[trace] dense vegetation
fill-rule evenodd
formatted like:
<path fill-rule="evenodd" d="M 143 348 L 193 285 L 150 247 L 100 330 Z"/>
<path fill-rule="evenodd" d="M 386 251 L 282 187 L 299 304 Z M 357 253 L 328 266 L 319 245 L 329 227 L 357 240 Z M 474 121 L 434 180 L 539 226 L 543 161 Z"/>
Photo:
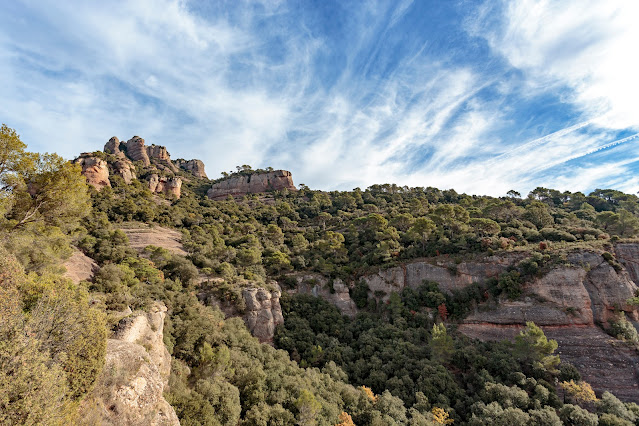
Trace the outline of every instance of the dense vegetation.
<path fill-rule="evenodd" d="M 165 325 L 165 343 L 173 358 L 168 398 L 184 425 L 209 424 L 448 424 L 605 424 L 633 424 L 639 420 L 639 406 L 622 403 L 609 393 L 595 403 L 576 370 L 554 356 L 555 345 L 532 323 L 515 343 L 474 343 L 455 332 L 454 319 L 463 317 L 472 302 L 518 297 L 521 281 L 552 265 L 558 253 L 547 248 L 604 247 L 612 240 L 635 237 L 639 230 L 639 198 L 613 190 L 597 190 L 588 195 L 537 188 L 525 199 L 513 191 L 503 198 L 471 196 L 448 190 L 375 185 L 365 190 L 322 192 L 303 186 L 298 192 L 283 191 L 267 195 L 248 195 L 241 200 L 209 201 L 204 195 L 211 182 L 184 174 L 183 194 L 179 200 L 154 196 L 140 179 L 127 186 L 118 176 L 111 176 L 112 188 L 88 189 L 78 168 L 55 155 L 29 153 L 13 129 L 2 126 L 0 150 L 0 424 L 67 424 L 73 420 L 79 402 L 91 390 L 104 362 L 107 334 L 120 310 L 145 308 L 158 299 L 170 309 Z M 206 289 L 242 308 L 241 287 L 278 281 L 285 288 L 292 285 L 291 274 L 312 272 L 356 282 L 362 274 L 418 257 L 445 255 L 461 258 L 510 250 L 526 251 L 526 259 L 499 278 L 454 294 L 441 293 L 436 283 L 425 283 L 421 288 L 391 295 L 388 305 L 377 303 L 361 282 L 352 289 L 352 297 L 363 311 L 353 320 L 320 299 L 302 296 L 282 298 L 286 324 L 276 332 L 276 349 L 251 337 L 240 318 L 225 319 L 221 310 L 203 305 L 195 294 Z M 181 230 L 187 257 L 151 246 L 140 253 L 130 248 L 126 234 L 118 228 L 134 221 Z M 75 245 L 100 266 L 93 281 L 76 285 L 60 276 L 60 265 Z M 249 166 L 237 168 L 240 175 L 252 172 Z M 138 177 L 151 172 L 138 165 Z M 620 333 L 632 332 L 620 321 Z M 101 154 L 110 163 L 114 156 Z"/>

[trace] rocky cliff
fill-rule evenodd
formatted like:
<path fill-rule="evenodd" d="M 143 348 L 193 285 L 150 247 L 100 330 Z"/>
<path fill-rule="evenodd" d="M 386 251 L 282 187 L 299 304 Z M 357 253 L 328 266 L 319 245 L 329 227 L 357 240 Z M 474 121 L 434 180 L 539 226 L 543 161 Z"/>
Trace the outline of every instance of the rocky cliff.
<path fill-rule="evenodd" d="M 296 189 L 293 183 L 291 172 L 283 170 L 276 170 L 276 171 L 261 173 L 255 173 L 248 175 L 240 175 L 234 176 L 216 183 L 208 190 L 207 194 L 209 198 L 216 200 L 223 199 L 229 196 L 242 196 L 246 194 L 261 193 L 286 189 L 295 191 Z"/>
<path fill-rule="evenodd" d="M 79 164 L 82 168 L 82 173 L 85 177 L 88 184 L 94 187 L 98 192 L 105 187 L 110 187 L 111 185 L 109 178 L 109 169 L 106 161 L 87 153 L 83 153 L 80 157 L 75 160 L 74 163 Z"/>
<path fill-rule="evenodd" d="M 206 178 L 203 161 L 197 160 L 180 160 L 173 162 L 166 147 L 153 144 L 146 146 L 143 138 L 136 136 L 123 143 L 113 135 L 105 145 L 103 149 L 106 154 L 110 154 L 106 161 L 95 155 L 85 153 L 74 161 L 82 166 L 82 174 L 87 178 L 87 182 L 99 191 L 106 186 L 112 186 L 108 176 L 116 175 L 121 177 L 126 184 L 131 184 L 136 178 L 136 168 L 133 162 L 142 162 L 141 176 L 146 176 L 151 192 L 172 197 L 180 198 L 181 194 L 182 179 L 176 176 L 181 169 L 189 172 L 199 178 Z M 168 176 L 160 177 L 160 173 Z"/>
<path fill-rule="evenodd" d="M 179 421 L 174 410 L 162 396 L 170 371 L 170 356 L 163 343 L 163 329 L 166 307 L 160 303 L 155 303 L 148 313 L 140 313 L 129 316 L 120 322 L 112 338 L 108 340 L 105 366 L 93 390 L 82 404 L 80 411 L 82 421 L 86 424 L 119 425 L 179 425 Z"/>
<path fill-rule="evenodd" d="M 317 297 L 321 297 L 333 304 L 339 309 L 342 314 L 353 318 L 357 313 L 355 302 L 351 299 L 348 285 L 338 278 L 334 280 L 330 281 L 325 277 L 318 274 L 308 274 L 295 277 L 297 284 L 296 288 L 290 291 L 291 294 L 309 294 Z"/>
<path fill-rule="evenodd" d="M 203 178 L 207 179 L 208 178 L 205 172 L 205 166 L 202 161 L 197 159 L 187 160 L 178 159 L 175 163 L 180 168 L 189 172 L 195 176 L 199 178 Z"/>
<path fill-rule="evenodd" d="M 181 192 L 182 180 L 178 177 L 166 177 L 164 176 L 160 177 L 156 174 L 152 174 L 149 179 L 149 188 L 152 193 L 163 194 L 166 196 L 180 198 Z"/>
<path fill-rule="evenodd" d="M 270 291 L 264 288 L 245 288 L 242 293 L 246 304 L 246 312 L 244 316 L 246 324 L 252 335 L 256 337 L 263 343 L 271 343 L 273 340 L 275 327 L 284 322 L 280 302 L 281 291 L 277 285 L 276 290 Z"/>

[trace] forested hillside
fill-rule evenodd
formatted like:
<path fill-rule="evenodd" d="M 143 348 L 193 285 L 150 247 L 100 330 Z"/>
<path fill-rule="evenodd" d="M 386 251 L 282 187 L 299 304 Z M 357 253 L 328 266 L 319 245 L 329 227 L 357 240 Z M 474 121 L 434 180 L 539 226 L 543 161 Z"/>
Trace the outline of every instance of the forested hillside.
<path fill-rule="evenodd" d="M 2 126 L 0 152 L 0 424 L 88 424 L 126 417 L 133 424 L 150 424 L 148 418 L 138 415 L 148 396 L 131 384 L 144 367 L 158 376 L 153 405 L 165 399 L 174 411 L 157 423 L 252 425 L 283 424 L 321 425 L 458 424 L 485 425 L 639 425 L 639 391 L 618 397 L 598 387 L 595 393 L 577 368 L 561 357 L 555 341 L 544 336 L 544 327 L 576 326 L 608 332 L 611 346 L 635 356 L 639 342 L 635 325 L 639 300 L 633 254 L 620 256 L 620 247 L 633 247 L 639 232 L 639 197 L 610 189 L 584 194 L 537 188 L 525 197 L 512 190 L 501 199 L 427 187 L 411 188 L 387 184 L 330 193 L 293 185 L 289 174 L 243 166 L 215 181 L 207 178 L 200 160 L 171 160 L 166 147 L 147 146 L 137 136 L 125 144 L 113 137 L 102 151 L 84 154 L 72 163 L 52 154 L 31 154 L 13 129 Z M 149 340 L 162 335 L 170 369 L 153 365 L 157 345 L 143 342 L 141 331 L 129 332 L 132 351 L 141 351 L 139 368 L 117 366 L 115 348 L 125 351 L 124 336 L 144 317 Z M 491 324 L 498 315 L 515 332 L 509 341 L 474 340 L 460 331 L 466 326 Z M 166 227 L 180 234 L 179 248 L 131 244 L 131 229 L 163 233 Z M 585 301 L 562 305 L 553 286 L 575 275 L 584 283 Z M 91 259 L 93 268 L 85 281 L 65 278 L 63 263 L 76 251 Z M 546 310 L 514 320 L 502 313 L 523 306 Z M 406 265 L 417 265 L 427 272 L 412 279 Z M 130 389 L 135 398 L 124 399 L 121 389 Z M 552 282 L 547 278 L 559 270 L 563 275 Z M 440 280 L 418 278 L 440 276 Z"/>

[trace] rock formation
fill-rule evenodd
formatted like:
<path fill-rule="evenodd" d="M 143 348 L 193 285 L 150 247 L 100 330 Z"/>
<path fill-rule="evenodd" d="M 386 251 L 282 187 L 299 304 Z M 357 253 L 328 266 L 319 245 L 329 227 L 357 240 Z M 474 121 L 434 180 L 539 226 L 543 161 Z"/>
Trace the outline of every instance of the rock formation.
<path fill-rule="evenodd" d="M 122 155 L 122 158 L 113 163 L 113 169 L 114 173 L 122 177 L 126 184 L 130 184 L 134 178 L 136 179 L 135 171 L 135 167 L 132 162 Z"/>
<path fill-rule="evenodd" d="M 189 172 L 195 176 L 199 178 L 208 178 L 205 172 L 205 168 L 204 163 L 200 160 L 196 159 L 188 160 L 189 161 L 180 159 L 176 161 L 178 167 Z"/>
<path fill-rule="evenodd" d="M 109 178 L 109 169 L 106 161 L 87 153 L 84 153 L 73 162 L 82 166 L 82 174 L 86 177 L 87 183 L 94 187 L 98 191 L 105 187 L 110 187 L 111 185 Z"/>
<path fill-rule="evenodd" d="M 179 199 L 181 195 L 181 190 L 182 180 L 178 177 L 160 177 L 156 174 L 152 174 L 149 180 L 149 188 L 152 193 L 163 194 L 169 197 L 174 196 Z"/>
<path fill-rule="evenodd" d="M 120 158 L 125 158 L 125 154 L 120 150 L 120 141 L 117 137 L 113 136 L 105 145 L 103 150 L 106 153 L 112 154 Z"/>
<path fill-rule="evenodd" d="M 138 136 L 134 136 L 134 137 L 127 141 L 126 146 L 127 151 L 126 153 L 128 157 L 135 161 L 141 161 L 145 167 L 151 164 L 145 145 L 145 141 Z"/>
<path fill-rule="evenodd" d="M 166 307 L 160 303 L 156 303 L 149 312 L 127 317 L 121 321 L 113 337 L 108 340 L 105 366 L 102 373 L 98 379 L 95 387 L 82 404 L 80 414 L 87 423 L 107 425 L 179 425 L 179 421 L 174 410 L 162 396 L 170 373 L 170 356 L 163 342 L 163 329 Z"/>
<path fill-rule="evenodd" d="M 274 170 L 276 171 L 261 173 L 255 173 L 248 175 L 237 175 L 213 184 L 207 193 L 208 197 L 215 200 L 223 199 L 229 196 L 242 196 L 246 194 L 261 193 L 286 189 L 295 191 L 296 189 L 293 183 L 292 176 L 289 171 L 281 170 Z"/>
<path fill-rule="evenodd" d="M 169 152 L 167 151 L 166 147 L 152 144 L 152 145 L 146 147 L 148 157 L 152 163 L 162 170 L 169 170 L 173 173 L 177 173 L 178 169 L 171 161 Z"/>
<path fill-rule="evenodd" d="M 246 305 L 246 312 L 244 317 L 247 327 L 253 335 L 263 343 L 271 343 L 273 340 L 275 328 L 278 324 L 283 324 L 284 321 L 280 304 L 281 289 L 275 284 L 276 290 L 270 291 L 264 288 L 244 288 L 243 295 Z"/>
<path fill-rule="evenodd" d="M 170 161 L 170 155 L 165 147 L 153 144 L 146 147 L 148 158 L 162 161 Z"/>
<path fill-rule="evenodd" d="M 333 304 L 339 309 L 342 314 L 351 317 L 355 317 L 357 310 L 355 303 L 350 297 L 349 288 L 340 278 L 336 279 L 331 282 L 326 278 L 317 274 L 311 274 L 295 277 L 297 284 L 296 288 L 289 293 L 310 294 L 316 297 L 321 297 Z"/>

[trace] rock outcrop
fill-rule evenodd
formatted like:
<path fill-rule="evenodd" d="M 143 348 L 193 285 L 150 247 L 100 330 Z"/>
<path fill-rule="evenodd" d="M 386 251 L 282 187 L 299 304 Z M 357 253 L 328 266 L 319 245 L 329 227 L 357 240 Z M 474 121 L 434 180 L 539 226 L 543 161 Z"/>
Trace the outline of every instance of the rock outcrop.
<path fill-rule="evenodd" d="M 264 288 L 244 288 L 243 295 L 246 305 L 246 311 L 244 317 L 247 327 L 253 335 L 262 343 L 272 343 L 276 326 L 284 323 L 280 302 L 281 291 L 277 284 L 273 284 L 277 289 L 270 291 Z"/>
<path fill-rule="evenodd" d="M 205 168 L 204 164 L 201 160 L 195 159 L 190 160 L 186 160 L 178 159 L 176 163 L 178 167 L 189 172 L 195 176 L 199 178 L 203 178 L 207 179 L 208 178 L 205 172 Z"/>
<path fill-rule="evenodd" d="M 105 153 L 108 153 L 120 158 L 125 158 L 125 154 L 120 150 L 120 146 L 121 142 L 120 141 L 117 137 L 113 136 L 105 145 L 103 149 Z"/>
<path fill-rule="evenodd" d="M 290 291 L 291 294 L 309 294 L 317 297 L 321 297 L 336 306 L 342 314 L 353 318 L 357 313 L 357 308 L 354 301 L 350 298 L 349 288 L 340 278 L 336 279 L 331 282 L 326 278 L 317 274 L 300 276 L 295 277 L 297 284 L 296 288 Z"/>
<path fill-rule="evenodd" d="M 109 169 L 106 161 L 94 156 L 90 154 L 84 153 L 73 162 L 82 166 L 82 173 L 85 177 L 88 184 L 94 187 L 98 192 L 105 187 L 110 187 L 111 185 L 109 178 Z"/>
<path fill-rule="evenodd" d="M 207 192 L 208 197 L 215 200 L 223 199 L 229 196 L 239 197 L 246 194 L 261 193 L 286 189 L 295 191 L 296 189 L 293 183 L 291 172 L 283 170 L 274 170 L 276 171 L 261 173 L 255 173 L 248 175 L 242 175 L 234 176 L 216 183 Z"/>
<path fill-rule="evenodd" d="M 146 147 L 147 154 L 152 164 L 153 164 L 161 170 L 168 170 L 173 173 L 177 173 L 178 171 L 177 167 L 173 164 L 170 158 L 170 155 L 166 147 L 153 144 Z"/>
<path fill-rule="evenodd" d="M 164 176 L 160 177 L 156 174 L 153 174 L 149 179 L 149 188 L 152 193 L 163 194 L 166 196 L 180 198 L 181 192 L 182 180 L 178 177 L 166 177 Z"/>
<path fill-rule="evenodd" d="M 179 421 L 174 410 L 162 396 L 170 371 L 170 357 L 163 343 L 163 329 L 166 307 L 160 303 L 156 303 L 149 312 L 127 317 L 121 321 L 113 337 L 107 341 L 106 363 L 94 389 L 83 403 L 80 412 L 84 421 L 91 424 L 114 425 L 179 425 Z"/>
<path fill-rule="evenodd" d="M 135 167 L 131 161 L 124 157 L 113 163 L 113 173 L 122 177 L 126 184 L 130 184 L 136 178 L 135 171 Z"/>
<path fill-rule="evenodd" d="M 405 287 L 416 288 L 420 286 L 424 280 L 438 282 L 440 290 L 447 292 L 461 289 L 473 283 L 485 281 L 487 278 L 496 277 L 522 256 L 509 255 L 480 258 L 475 261 L 467 261 L 457 264 L 448 259 L 440 258 L 414 261 L 395 267 L 379 271 L 374 274 L 366 275 L 361 278 L 368 286 L 372 295 L 380 293 L 382 302 L 388 300 L 392 292 L 401 292 Z"/>
<path fill-rule="evenodd" d="M 126 147 L 126 155 L 134 161 L 141 161 L 145 167 L 151 164 L 145 145 L 145 140 L 139 136 L 135 136 L 126 142 Z"/>

